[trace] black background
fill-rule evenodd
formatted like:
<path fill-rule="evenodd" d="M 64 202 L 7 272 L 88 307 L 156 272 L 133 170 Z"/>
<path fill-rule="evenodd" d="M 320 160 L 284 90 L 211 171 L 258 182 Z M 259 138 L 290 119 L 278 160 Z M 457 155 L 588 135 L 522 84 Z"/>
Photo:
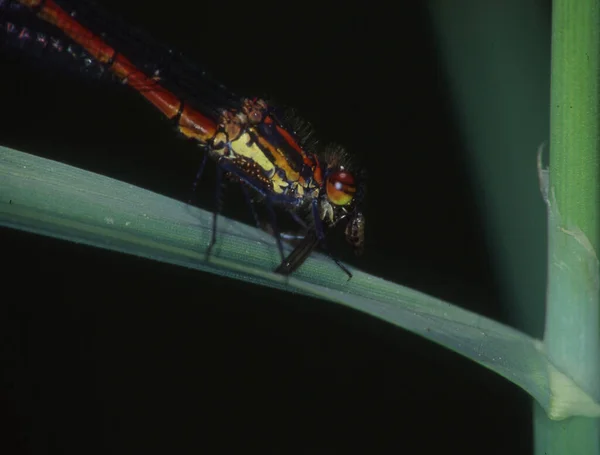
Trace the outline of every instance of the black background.
<path fill-rule="evenodd" d="M 3 377 L 0 449 L 2 453 L 139 453 L 153 449 L 166 453 L 230 453 L 239 451 L 269 453 L 531 453 L 531 402 L 524 392 L 491 372 L 428 341 L 338 305 L 124 255 L 3 229 L 5 297 L 0 307 Z M 338 255 L 365 271 L 423 291 L 506 323 L 483 233 L 483 224 L 469 179 L 461 141 L 427 12 L 420 2 L 408 2 L 400 15 L 384 5 L 332 5 L 284 7 L 277 3 L 207 4 L 173 0 L 161 3 L 105 1 L 101 2 L 200 63 L 237 92 L 249 95 L 268 93 L 292 106 L 313 123 L 322 140 L 343 143 L 369 172 L 366 256 L 356 260 L 341 247 Z M 2 54 L 0 143 L 100 173 L 185 201 L 201 157 L 197 147 L 176 137 L 170 125 L 136 94 L 118 85 L 27 65 L 23 56 Z M 211 167 L 199 188 L 200 203 L 211 207 L 215 171 Z M 247 211 L 239 193 L 231 190 L 226 203 L 230 210 Z"/>

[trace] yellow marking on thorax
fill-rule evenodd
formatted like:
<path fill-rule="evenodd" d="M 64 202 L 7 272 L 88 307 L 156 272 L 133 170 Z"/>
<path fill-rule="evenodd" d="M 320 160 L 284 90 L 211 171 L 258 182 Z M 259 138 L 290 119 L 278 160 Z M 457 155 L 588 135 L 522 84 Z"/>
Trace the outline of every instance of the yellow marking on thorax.
<path fill-rule="evenodd" d="M 273 191 L 278 194 L 282 194 L 290 184 L 277 174 L 275 165 L 264 154 L 256 142 L 254 142 L 248 132 L 245 132 L 236 139 L 230 142 L 230 149 L 235 155 L 246 158 L 252 161 L 257 165 L 264 170 L 265 175 L 270 179 Z M 214 151 L 217 153 L 225 156 L 227 148 Z M 219 134 L 214 138 L 217 142 L 221 139 Z M 223 138 L 226 139 L 225 134 Z"/>
<path fill-rule="evenodd" d="M 244 131 L 238 138 L 231 142 L 231 150 L 237 155 L 249 158 L 266 171 L 268 175 L 273 174 L 275 166 L 265 155 L 256 143 L 252 139 L 248 133 Z"/>

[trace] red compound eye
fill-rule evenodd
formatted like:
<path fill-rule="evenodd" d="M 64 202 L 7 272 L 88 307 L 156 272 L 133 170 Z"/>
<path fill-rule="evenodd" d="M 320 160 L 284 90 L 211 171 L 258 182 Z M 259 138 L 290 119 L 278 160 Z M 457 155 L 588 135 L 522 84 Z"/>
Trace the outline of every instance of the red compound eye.
<path fill-rule="evenodd" d="M 341 170 L 332 173 L 328 178 L 326 185 L 327 195 L 330 202 L 336 205 L 341 206 L 347 205 L 352 202 L 353 199 L 356 192 L 356 184 L 354 176 L 350 173 L 346 171 Z"/>

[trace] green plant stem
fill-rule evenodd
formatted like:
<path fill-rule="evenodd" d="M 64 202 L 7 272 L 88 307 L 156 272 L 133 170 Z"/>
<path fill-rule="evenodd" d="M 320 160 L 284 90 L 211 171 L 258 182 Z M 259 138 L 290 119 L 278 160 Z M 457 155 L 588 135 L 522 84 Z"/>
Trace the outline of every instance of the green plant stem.
<path fill-rule="evenodd" d="M 551 119 L 551 182 L 564 224 L 578 226 L 589 240 L 594 250 L 598 252 L 600 240 L 600 218 L 598 214 L 600 203 L 600 36 L 600 0 L 555 0 L 553 13 L 552 46 Z"/>
<path fill-rule="evenodd" d="M 600 78 L 600 0 L 555 0 L 553 4 L 550 158 L 549 187 L 545 188 L 548 211 L 548 281 L 547 306 L 544 348 L 555 365 L 597 402 L 600 398 L 600 284 L 598 254 L 600 227 Z M 577 400 L 568 387 L 551 379 L 552 401 L 548 414 L 544 414 L 538 405 L 535 411 L 536 453 L 552 454 L 592 455 L 600 453 L 600 419 L 587 417 L 584 411 L 563 422 L 551 422 L 569 417 L 567 411 Z"/>

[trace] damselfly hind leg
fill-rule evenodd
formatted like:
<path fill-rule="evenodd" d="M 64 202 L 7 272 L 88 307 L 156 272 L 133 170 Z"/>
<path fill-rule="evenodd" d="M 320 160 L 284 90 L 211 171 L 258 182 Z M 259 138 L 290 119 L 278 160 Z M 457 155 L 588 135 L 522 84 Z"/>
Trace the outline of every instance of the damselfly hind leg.
<path fill-rule="evenodd" d="M 196 192 L 197 188 L 202 176 L 205 167 L 208 160 L 208 151 L 205 150 L 203 156 L 202 160 L 192 184 L 192 194 L 188 202 L 190 204 L 194 204 L 196 197 Z"/>
<path fill-rule="evenodd" d="M 217 223 L 218 217 L 222 210 L 222 202 L 223 184 L 224 186 L 223 177 L 224 170 L 223 168 L 221 159 L 218 160 L 216 168 L 216 177 L 215 200 L 215 209 L 213 213 L 212 222 L 212 226 L 211 239 L 208 247 L 206 253 L 207 261 L 210 256 L 213 248 L 216 243 L 217 227 Z"/>

